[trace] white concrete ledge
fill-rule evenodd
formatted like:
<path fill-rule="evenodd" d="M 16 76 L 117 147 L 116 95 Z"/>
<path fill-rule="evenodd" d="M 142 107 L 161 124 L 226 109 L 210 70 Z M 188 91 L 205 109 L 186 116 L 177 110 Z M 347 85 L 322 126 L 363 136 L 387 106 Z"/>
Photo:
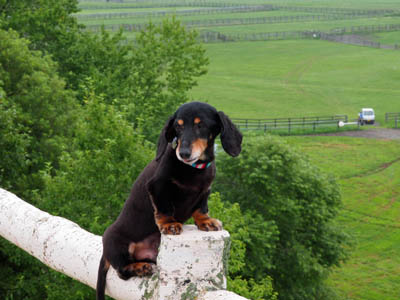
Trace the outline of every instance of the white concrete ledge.
<path fill-rule="evenodd" d="M 226 285 L 226 273 L 229 250 L 229 233 L 225 231 L 213 232 L 202 232 L 193 226 L 184 226 L 183 233 L 178 236 L 162 235 L 160 249 L 157 261 L 157 271 L 152 277 L 143 279 L 133 278 L 127 281 L 122 281 L 111 267 L 107 277 L 106 293 L 116 299 L 161 299 L 165 300 L 184 299 L 222 300 L 227 299 L 246 299 L 233 293 L 225 291 Z M 32 255 L 48 266 L 94 288 L 97 280 L 97 272 L 102 250 L 101 237 L 85 231 L 76 224 L 64 218 L 53 216 L 36 208 L 20 199 L 12 193 L 0 188 L 0 235 Z"/>

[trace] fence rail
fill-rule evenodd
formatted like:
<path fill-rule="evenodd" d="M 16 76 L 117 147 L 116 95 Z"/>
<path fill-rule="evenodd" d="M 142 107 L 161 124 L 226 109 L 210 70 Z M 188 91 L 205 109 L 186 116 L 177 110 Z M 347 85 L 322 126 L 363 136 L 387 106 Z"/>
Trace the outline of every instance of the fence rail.
<path fill-rule="evenodd" d="M 265 32 L 249 34 L 225 34 L 215 31 L 204 31 L 200 33 L 200 38 L 204 43 L 223 42 L 254 41 L 282 40 L 295 39 L 310 39 L 317 38 L 328 39 L 330 35 L 337 35 L 355 34 L 366 33 L 383 32 L 400 31 L 400 24 L 387 24 L 383 25 L 357 26 L 338 28 L 332 29 L 326 32 L 322 32 L 317 30 L 307 31 L 292 31 L 270 32 Z M 367 46 L 371 45 L 378 48 L 383 46 L 379 43 L 368 43 L 364 44 Z M 399 45 L 393 45 L 392 49 L 399 49 Z"/>
<path fill-rule="evenodd" d="M 283 16 L 259 17 L 237 18 L 223 18 L 200 20 L 183 21 L 182 24 L 186 27 L 211 27 L 228 26 L 241 25 L 264 24 L 291 23 L 309 21 L 324 21 L 339 20 L 363 18 L 373 18 L 381 15 L 371 14 L 368 15 L 353 13 L 351 14 L 335 14 L 305 15 Z M 87 30 L 98 32 L 103 25 L 106 30 L 117 31 L 122 27 L 126 31 L 137 31 L 145 29 L 148 23 L 139 23 L 123 24 L 101 25 L 87 25 Z"/>
<path fill-rule="evenodd" d="M 386 112 L 388 113 L 385 113 L 385 122 L 388 122 L 390 120 L 395 120 L 396 118 L 400 118 L 400 112 L 390 113 Z"/>
<path fill-rule="evenodd" d="M 394 120 L 395 126 L 395 128 L 399 128 L 400 126 L 400 112 L 396 112 L 394 113 L 385 113 L 385 122 L 387 123 L 393 120 Z"/>
<path fill-rule="evenodd" d="M 234 3 L 202 3 L 195 2 L 191 3 L 187 2 L 185 3 L 164 3 L 157 5 L 146 5 L 120 6 L 114 7 L 119 9 L 152 8 L 178 8 L 197 7 L 197 9 L 193 9 L 177 11 L 165 10 L 150 12 L 109 13 L 76 14 L 77 19 L 99 19 L 122 18 L 144 16 L 150 17 L 163 16 L 170 14 L 179 15 L 190 15 L 224 13 L 262 12 L 263 11 L 279 11 L 302 12 L 318 14 L 339 14 L 362 15 L 387 15 L 399 13 L 397 11 L 389 9 L 378 9 L 372 10 L 358 9 L 336 8 L 310 7 L 281 6 L 268 4 L 258 5 L 253 5 Z M 89 6 L 80 6 L 81 9 L 112 9 L 113 7 L 107 6 L 101 6 L 97 7 Z"/>
<path fill-rule="evenodd" d="M 233 123 L 241 130 L 255 130 L 267 132 L 268 131 L 279 130 L 286 129 L 290 135 L 293 129 L 312 129 L 314 132 L 317 128 L 326 127 L 330 127 L 335 126 L 339 127 L 339 122 L 347 123 L 348 119 L 347 115 L 335 115 L 333 116 L 327 116 L 305 117 L 282 118 L 256 119 L 232 118 Z"/>
<path fill-rule="evenodd" d="M 252 6 L 246 5 L 238 6 L 237 5 L 230 7 L 219 7 L 211 8 L 191 9 L 175 11 L 168 10 L 149 12 L 145 11 L 141 12 L 111 13 L 106 13 L 84 14 L 76 15 L 77 19 L 81 20 L 100 19 L 126 18 L 139 17 L 161 17 L 169 15 L 193 15 L 225 13 L 248 12 L 264 11 L 268 11 L 272 10 L 271 6 Z"/>

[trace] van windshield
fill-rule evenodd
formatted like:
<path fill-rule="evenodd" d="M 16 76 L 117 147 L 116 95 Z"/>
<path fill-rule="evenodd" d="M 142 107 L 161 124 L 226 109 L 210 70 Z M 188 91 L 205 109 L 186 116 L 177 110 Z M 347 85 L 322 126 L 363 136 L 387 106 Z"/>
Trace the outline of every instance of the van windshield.
<path fill-rule="evenodd" d="M 375 114 L 371 111 L 365 111 L 364 110 L 363 115 L 370 116 Z"/>

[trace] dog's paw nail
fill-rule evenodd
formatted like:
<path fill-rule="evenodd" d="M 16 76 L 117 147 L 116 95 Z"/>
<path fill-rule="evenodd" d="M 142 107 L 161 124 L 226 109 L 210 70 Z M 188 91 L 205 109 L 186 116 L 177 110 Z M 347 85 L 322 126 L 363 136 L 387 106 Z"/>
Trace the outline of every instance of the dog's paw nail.
<path fill-rule="evenodd" d="M 171 223 L 165 224 L 161 227 L 160 232 L 164 234 L 174 235 L 178 235 L 181 234 L 182 230 L 182 224 L 177 222 L 173 223 Z"/>

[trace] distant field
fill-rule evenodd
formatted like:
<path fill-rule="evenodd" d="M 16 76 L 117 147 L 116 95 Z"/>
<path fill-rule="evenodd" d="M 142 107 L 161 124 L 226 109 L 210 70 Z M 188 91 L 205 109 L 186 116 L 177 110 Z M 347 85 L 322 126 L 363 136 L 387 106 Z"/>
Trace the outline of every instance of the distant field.
<path fill-rule="evenodd" d="M 352 237 L 353 244 L 348 261 L 341 267 L 335 269 L 327 282 L 339 293 L 339 299 L 388 300 L 399 299 L 400 291 L 399 271 L 400 267 L 400 222 L 400 177 L 396 175 L 400 173 L 400 142 L 396 141 L 378 140 L 362 138 L 334 137 L 287 137 L 288 142 L 309 156 L 312 163 L 317 165 L 324 171 L 335 175 L 339 180 L 342 192 L 344 206 L 338 220 Z"/>
<path fill-rule="evenodd" d="M 175 16 L 182 22 L 204 20 L 222 19 L 243 18 L 258 18 L 262 17 L 285 16 L 310 15 L 313 15 L 313 13 L 290 11 L 292 12 L 280 11 L 262 11 L 260 12 L 247 12 L 208 14 L 197 14 L 186 16 L 185 15 L 179 16 Z M 81 23 L 88 25 L 99 24 L 127 24 L 148 23 L 148 17 L 143 17 L 139 16 L 137 17 L 125 17 L 123 18 L 119 17 L 103 19 L 82 19 Z M 179 10 L 175 8 L 165 8 L 161 9 L 155 9 L 151 10 L 147 9 L 132 9 L 112 11 L 111 13 L 116 13 L 146 11 L 148 12 L 167 11 L 171 13 L 171 15 L 176 15 L 175 12 L 193 9 L 194 8 L 180 8 Z M 91 13 L 84 11 L 77 15 L 83 17 L 87 15 L 99 13 L 106 13 L 106 10 L 102 10 L 98 11 L 91 11 Z M 152 16 L 151 18 L 152 22 L 161 22 L 163 19 L 163 17 L 156 17 Z"/>
<path fill-rule="evenodd" d="M 391 45 L 396 44 L 400 44 L 400 31 L 395 31 L 393 32 L 377 33 L 371 34 L 367 34 L 365 35 L 368 39 L 379 42 L 383 44 L 387 44 Z"/>
<path fill-rule="evenodd" d="M 212 31 L 217 31 L 226 34 L 249 34 L 263 32 L 299 31 L 321 31 L 328 32 L 331 30 L 339 28 L 356 26 L 375 25 L 400 24 L 400 18 L 384 17 L 386 18 L 376 18 L 364 19 L 364 18 L 349 20 L 338 20 L 332 21 L 328 20 L 316 22 L 297 22 L 287 23 L 265 24 L 248 25 L 244 26 L 237 25 L 233 26 L 213 27 L 207 27 L 206 29 Z M 199 28 L 202 29 L 206 28 Z"/>
<path fill-rule="evenodd" d="M 361 107 L 375 107 L 378 120 L 383 122 L 384 112 L 400 111 L 400 89 L 398 83 L 400 79 L 400 52 L 347 45 L 324 41 L 297 41 L 248 42 L 225 44 L 209 44 L 205 46 L 211 61 L 208 74 L 201 78 L 198 86 L 192 92 L 193 98 L 208 101 L 235 117 L 255 118 L 309 116 L 337 114 L 346 114 L 355 118 Z"/>
<path fill-rule="evenodd" d="M 389 1 L 381 0 L 331 0 L 333 1 L 320 0 L 302 1 L 300 0 L 284 1 L 285 5 L 313 7 L 331 7 L 352 8 L 379 9 L 400 9 L 400 3 L 396 0 L 387 0 Z M 123 7 L 148 3 L 154 5 L 154 4 L 171 3 L 180 3 L 184 2 L 179 0 L 165 1 L 160 0 L 158 1 L 134 1 L 124 0 L 124 3 L 109 2 L 98 0 L 100 1 L 79 1 L 80 5 L 86 7 L 90 6 L 95 7 L 100 5 L 112 8 L 119 7 Z M 227 0 L 211 0 L 198 2 L 205 3 L 209 2 L 214 3 L 221 3 L 252 4 L 274 4 L 283 5 L 281 0 Z M 197 1 L 187 1 L 192 3 Z"/>

